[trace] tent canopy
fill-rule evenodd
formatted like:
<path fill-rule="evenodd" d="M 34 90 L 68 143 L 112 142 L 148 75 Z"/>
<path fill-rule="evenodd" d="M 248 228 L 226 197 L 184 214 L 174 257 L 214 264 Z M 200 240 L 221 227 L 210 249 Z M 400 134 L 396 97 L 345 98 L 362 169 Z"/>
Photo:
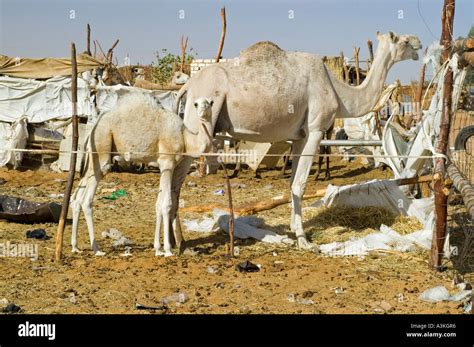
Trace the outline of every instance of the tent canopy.
<path fill-rule="evenodd" d="M 0 75 L 7 75 L 12 77 L 38 79 L 46 79 L 58 76 L 70 76 L 72 72 L 71 62 L 70 58 L 43 58 L 39 59 L 21 58 L 20 57 L 16 58 L 0 55 Z M 81 54 L 77 56 L 77 67 L 78 73 L 80 73 L 91 70 L 98 67 L 104 67 L 103 63 L 93 58 L 86 54 Z"/>

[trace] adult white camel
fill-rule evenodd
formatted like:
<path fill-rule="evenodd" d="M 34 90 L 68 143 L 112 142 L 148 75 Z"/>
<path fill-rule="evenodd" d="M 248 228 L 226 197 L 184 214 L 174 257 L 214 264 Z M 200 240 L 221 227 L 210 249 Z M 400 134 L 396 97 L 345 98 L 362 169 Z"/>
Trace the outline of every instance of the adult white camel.
<path fill-rule="evenodd" d="M 308 249 L 314 246 L 306 240 L 302 222 L 301 200 L 314 156 L 318 150 L 321 139 L 336 117 L 359 117 L 368 113 L 375 105 L 382 91 L 387 74 L 393 64 L 403 60 L 419 58 L 417 52 L 421 47 L 420 40 L 414 35 L 399 35 L 391 32 L 383 35 L 377 33 L 378 46 L 373 64 L 365 81 L 359 86 L 350 86 L 336 79 L 325 66 L 321 58 L 315 55 L 301 52 L 285 52 L 272 42 L 260 42 L 243 51 L 234 61 L 212 65 L 200 71 L 185 84 L 178 94 L 175 107 L 175 113 L 180 98 L 187 92 L 184 119 L 185 126 L 194 131 L 198 130 L 197 114 L 192 107 L 193 101 L 202 96 L 211 96 L 214 100 L 212 126 L 213 132 L 226 131 L 237 139 L 259 142 L 293 141 L 293 154 L 291 186 L 292 202 L 291 230 L 296 233 L 299 247 Z M 181 163 L 173 179 L 173 191 L 177 195 L 190 161 L 188 159 Z"/>
<path fill-rule="evenodd" d="M 82 206 L 88 228 L 91 246 L 95 255 L 105 255 L 100 250 L 95 239 L 93 220 L 93 198 L 99 182 L 102 178 L 111 168 L 112 152 L 121 152 L 121 159 L 136 163 L 144 163 L 157 162 L 160 169 L 160 183 L 156 209 L 157 218 L 154 243 L 155 255 L 172 256 L 170 236 L 171 221 L 175 218 L 175 214 L 171 214 L 173 205 L 177 205 L 177 201 L 172 200 L 178 194 L 171 194 L 171 186 L 173 173 L 176 166 L 183 158 L 182 152 L 196 153 L 209 151 L 212 118 L 211 114 L 212 100 L 205 98 L 195 99 L 194 106 L 199 117 L 197 131 L 191 132 L 184 127 L 182 119 L 177 115 L 162 108 L 150 95 L 128 95 L 119 100 L 114 109 L 102 115 L 97 122 L 86 140 L 86 149 L 89 153 L 85 154 L 81 169 L 81 179 L 78 187 L 74 193 L 71 202 L 73 217 L 71 244 L 73 252 L 80 252 L 77 245 L 78 222 Z M 161 250 L 160 235 L 162 221 L 164 232 L 163 238 L 164 248 L 164 254 Z M 176 240 L 179 247 L 181 239 Z M 181 236 L 179 231 L 176 236 Z"/>

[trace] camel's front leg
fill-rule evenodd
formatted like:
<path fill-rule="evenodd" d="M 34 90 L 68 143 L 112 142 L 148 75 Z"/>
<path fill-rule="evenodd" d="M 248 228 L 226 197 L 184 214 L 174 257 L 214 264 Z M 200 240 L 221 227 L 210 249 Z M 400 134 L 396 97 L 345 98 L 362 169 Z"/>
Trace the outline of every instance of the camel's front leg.
<path fill-rule="evenodd" d="M 303 228 L 301 203 L 302 197 L 304 193 L 306 182 L 308 178 L 313 161 L 314 156 L 319 148 L 319 146 L 324 134 L 322 131 L 314 131 L 309 133 L 308 137 L 303 141 L 296 143 L 294 155 L 298 153 L 296 151 L 301 150 L 301 156 L 297 164 L 296 170 L 293 170 L 292 174 L 293 174 L 291 186 L 292 198 L 292 213 L 291 228 L 296 234 L 299 247 L 305 249 L 312 249 L 316 247 L 307 241 Z"/>

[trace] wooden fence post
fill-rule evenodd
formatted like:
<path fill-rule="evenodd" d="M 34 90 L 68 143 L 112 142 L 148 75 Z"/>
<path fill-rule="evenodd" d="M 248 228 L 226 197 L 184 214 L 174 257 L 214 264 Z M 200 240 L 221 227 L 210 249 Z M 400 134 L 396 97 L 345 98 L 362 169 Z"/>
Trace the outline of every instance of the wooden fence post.
<path fill-rule="evenodd" d="M 67 216 L 71 193 L 74 181 L 77 157 L 78 139 L 78 128 L 77 105 L 77 72 L 76 51 L 75 44 L 71 42 L 71 55 L 72 77 L 71 83 L 72 111 L 72 128 L 73 130 L 70 163 L 69 172 L 61 210 L 60 218 L 57 230 L 55 249 L 55 261 L 60 264 L 62 257 L 62 253 L 63 237 Z"/>
<path fill-rule="evenodd" d="M 440 158 L 435 159 L 435 174 L 439 174 L 440 178 L 434 182 L 435 200 L 435 230 L 433 234 L 430 261 L 430 266 L 440 271 L 442 261 L 445 238 L 447 226 L 447 215 L 449 191 L 445 186 L 445 181 L 446 167 L 445 158 Z M 448 142 L 452 112 L 453 71 L 449 67 L 444 77 L 442 115 L 436 152 L 447 156 Z M 455 7 L 455 0 L 445 0 L 442 15 L 442 31 L 440 44 L 444 46 L 443 57 L 443 62 L 449 58 L 452 42 L 452 37 Z"/>
<path fill-rule="evenodd" d="M 354 47 L 354 57 L 355 61 L 356 75 L 356 84 L 359 85 L 360 85 L 360 76 L 359 59 L 359 54 L 360 48 Z"/>

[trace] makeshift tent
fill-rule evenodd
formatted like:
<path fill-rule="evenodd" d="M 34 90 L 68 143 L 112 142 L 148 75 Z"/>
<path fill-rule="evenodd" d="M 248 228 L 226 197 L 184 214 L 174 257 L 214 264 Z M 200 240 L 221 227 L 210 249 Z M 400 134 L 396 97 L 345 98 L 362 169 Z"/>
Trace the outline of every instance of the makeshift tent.
<path fill-rule="evenodd" d="M 42 79 L 48 79 L 57 76 L 70 76 L 72 71 L 71 60 L 68 58 L 44 58 L 36 59 L 16 57 L 16 58 L 0 55 L 0 75 L 6 75 L 19 78 Z M 77 55 L 77 71 L 80 73 L 104 66 L 103 63 L 86 54 Z"/>

